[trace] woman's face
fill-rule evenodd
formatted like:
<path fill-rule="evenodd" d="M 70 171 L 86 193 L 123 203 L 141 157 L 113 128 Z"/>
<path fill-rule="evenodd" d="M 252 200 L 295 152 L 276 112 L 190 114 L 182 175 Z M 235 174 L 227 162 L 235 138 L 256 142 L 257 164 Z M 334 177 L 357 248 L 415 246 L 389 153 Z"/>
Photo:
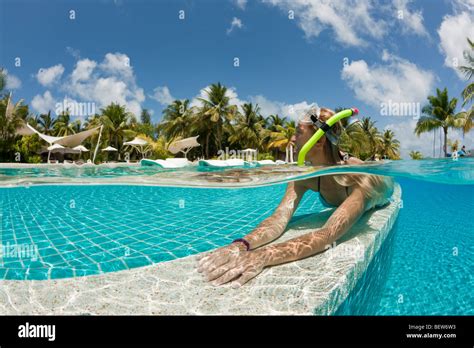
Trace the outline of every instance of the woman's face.
<path fill-rule="evenodd" d="M 296 129 L 295 135 L 292 139 L 295 145 L 296 151 L 298 151 L 305 145 L 314 134 L 315 130 L 314 126 L 307 124 L 299 123 Z M 314 151 L 322 148 L 325 142 L 325 137 L 323 136 L 310 151 Z"/>

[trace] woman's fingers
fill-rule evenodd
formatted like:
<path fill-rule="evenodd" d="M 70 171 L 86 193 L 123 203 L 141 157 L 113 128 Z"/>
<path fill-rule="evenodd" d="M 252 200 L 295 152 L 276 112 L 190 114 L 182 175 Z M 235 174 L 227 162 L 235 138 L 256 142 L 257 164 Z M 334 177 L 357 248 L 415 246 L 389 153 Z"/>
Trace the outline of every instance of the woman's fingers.
<path fill-rule="evenodd" d="M 198 272 L 210 272 L 234 258 L 238 257 L 240 250 L 233 248 L 226 247 L 218 249 L 207 256 L 201 258 L 198 262 Z"/>
<path fill-rule="evenodd" d="M 201 264 L 198 269 L 198 272 L 203 272 L 207 273 L 210 272 L 225 263 L 228 262 L 229 256 L 228 254 L 221 254 L 209 259 Z"/>
<path fill-rule="evenodd" d="M 240 287 L 246 283 L 250 280 L 257 276 L 261 271 L 254 269 L 251 269 L 244 271 L 240 277 L 234 281 L 233 281 L 231 285 L 233 288 L 237 288 Z"/>
<path fill-rule="evenodd" d="M 217 258 L 211 263 L 207 264 L 203 266 L 204 270 L 204 272 L 209 273 L 213 272 L 214 271 L 224 265 L 231 262 L 231 255 L 228 254 L 224 256 Z"/>
<path fill-rule="evenodd" d="M 224 265 L 219 267 L 212 271 L 207 274 L 207 279 L 208 281 L 212 281 L 218 278 L 231 269 L 234 266 L 228 263 Z"/>
<path fill-rule="evenodd" d="M 228 271 L 218 278 L 211 283 L 215 286 L 218 286 L 228 282 L 232 280 L 238 276 L 242 273 L 242 268 L 240 267 L 236 268 L 233 268 Z"/>
<path fill-rule="evenodd" d="M 212 262 L 215 258 L 220 256 L 222 254 L 222 250 L 216 250 L 206 255 L 201 257 L 198 261 L 198 271 L 201 272 L 202 272 L 202 270 L 205 266 L 208 263 Z"/>

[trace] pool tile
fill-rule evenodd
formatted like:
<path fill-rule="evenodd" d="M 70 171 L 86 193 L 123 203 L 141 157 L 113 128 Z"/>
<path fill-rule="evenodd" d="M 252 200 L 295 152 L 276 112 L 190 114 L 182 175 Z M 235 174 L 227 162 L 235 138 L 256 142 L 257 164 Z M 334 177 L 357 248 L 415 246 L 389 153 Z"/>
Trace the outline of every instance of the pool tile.
<path fill-rule="evenodd" d="M 51 268 L 50 278 L 52 279 L 61 278 L 67 278 L 72 277 L 74 276 L 74 272 L 72 268 L 68 268 L 64 267 L 65 268 L 58 268 L 55 267 Z"/>
<path fill-rule="evenodd" d="M 114 261 L 103 262 L 99 262 L 99 265 L 102 271 L 105 272 L 111 272 L 115 271 L 122 270 L 126 269 L 128 267 L 120 260 L 112 260 Z"/>
<path fill-rule="evenodd" d="M 45 267 L 53 266 L 50 275 L 52 279 L 72 276 L 74 269 L 76 276 L 98 273 L 100 268 L 103 273 L 149 263 L 147 258 L 156 263 L 214 248 L 227 243 L 237 235 L 241 236 L 265 217 L 275 208 L 284 190 L 283 186 L 258 188 L 254 197 L 240 194 L 237 190 L 197 190 L 182 188 L 139 186 L 76 186 L 56 186 L 32 187 L 27 190 L 18 188 L 8 189 L 8 197 L 4 198 L 1 223 L 3 240 L 12 242 L 18 237 L 20 242 L 31 243 L 31 238 L 38 248 Z M 6 264 L 13 269 L 4 268 L 4 276 L 8 279 L 25 277 L 25 272 L 20 269 L 36 264 L 25 258 L 23 266 L 18 259 Z M 67 203 L 72 196 L 77 202 L 77 209 L 70 209 Z M 186 209 L 178 208 L 178 199 L 186 199 Z M 43 276 L 39 270 L 28 276 L 32 278 Z M 121 200 L 111 200 L 110 196 L 119 196 Z M 210 193 L 213 198 L 211 202 L 208 198 Z M 59 196 L 62 203 L 56 204 Z M 228 210 L 231 201 L 233 210 Z M 17 266 L 20 271 L 14 271 Z"/>
<path fill-rule="evenodd" d="M 124 257 L 123 259 L 129 268 L 141 267 L 142 266 L 150 264 L 150 260 L 145 257 Z"/>
<path fill-rule="evenodd" d="M 31 280 L 43 280 L 48 279 L 48 276 L 49 268 L 48 268 L 42 267 L 44 268 L 29 269 L 27 270 L 26 279 Z"/>

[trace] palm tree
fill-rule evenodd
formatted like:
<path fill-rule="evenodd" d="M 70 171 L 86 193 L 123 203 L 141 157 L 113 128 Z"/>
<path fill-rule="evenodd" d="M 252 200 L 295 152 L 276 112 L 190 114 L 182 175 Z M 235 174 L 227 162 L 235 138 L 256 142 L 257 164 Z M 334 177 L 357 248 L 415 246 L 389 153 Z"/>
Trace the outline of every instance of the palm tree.
<path fill-rule="evenodd" d="M 467 79 L 470 80 L 474 75 L 474 57 L 471 52 L 465 52 L 465 56 L 469 66 L 460 66 L 459 69 L 465 74 Z M 462 91 L 463 101 L 463 106 L 474 99 L 474 83 L 472 82 L 466 86 L 466 88 Z M 470 50 L 474 52 L 474 42 L 467 38 L 468 43 L 470 47 Z"/>
<path fill-rule="evenodd" d="M 151 115 L 149 111 L 147 109 L 143 109 L 141 113 L 140 118 L 142 124 L 151 124 Z"/>
<path fill-rule="evenodd" d="M 189 99 L 184 100 L 176 100 L 167 106 L 163 113 L 163 118 L 162 122 L 158 126 L 158 130 L 164 133 L 165 137 L 168 141 L 172 141 L 179 137 L 188 137 L 192 121 L 192 111 L 189 107 Z"/>
<path fill-rule="evenodd" d="M 286 121 L 286 117 L 281 118 L 278 114 L 272 115 L 274 114 L 270 115 L 269 114 L 268 121 L 269 119 L 269 124 L 268 128 L 269 130 L 274 132 L 277 131 L 277 126 L 284 126 Z"/>
<path fill-rule="evenodd" d="M 350 125 L 345 125 L 339 140 L 339 147 L 344 151 L 349 153 L 354 156 L 364 160 L 369 157 L 369 151 L 367 138 L 363 130 L 360 122 L 357 122 Z"/>
<path fill-rule="evenodd" d="M 151 120 L 151 116 L 150 112 L 146 109 L 142 109 L 140 116 L 140 122 L 138 122 L 133 130 L 138 134 L 144 134 L 154 140 L 155 139 L 155 135 L 156 129 Z"/>
<path fill-rule="evenodd" d="M 23 104 L 23 100 L 21 100 L 15 104 L 13 102 L 11 93 L 0 100 L 0 160 L 7 160 L 11 161 L 13 157 L 13 145 L 17 136 L 17 130 L 24 125 L 24 121 L 29 115 L 28 106 Z"/>
<path fill-rule="evenodd" d="M 409 152 L 410 157 L 414 160 L 419 160 L 423 159 L 423 156 L 421 152 L 417 151 L 410 151 L 410 154 Z"/>
<path fill-rule="evenodd" d="M 472 105 L 471 108 L 467 111 L 463 111 L 457 114 L 456 114 L 455 118 L 458 120 L 459 124 L 463 131 L 463 134 L 465 134 L 471 130 L 474 126 L 474 108 Z"/>
<path fill-rule="evenodd" d="M 71 126 L 72 126 L 73 133 L 78 133 L 82 131 L 82 126 L 81 121 L 82 120 L 78 119 L 73 122 L 72 122 Z"/>
<path fill-rule="evenodd" d="M 383 134 L 380 149 L 381 154 L 383 158 L 387 157 L 390 159 L 398 159 L 400 158 L 399 153 L 400 143 L 396 138 L 395 140 L 395 135 L 393 131 L 389 129 L 387 129 Z"/>
<path fill-rule="evenodd" d="M 463 111 L 456 115 L 461 121 L 464 134 L 470 131 L 474 126 L 474 107 L 472 104 L 468 111 Z M 458 68 L 465 74 L 467 79 L 471 80 L 474 75 L 474 57 L 471 52 L 465 52 L 466 56 L 469 66 L 462 66 Z M 470 82 L 465 88 L 462 92 L 463 102 L 463 107 L 474 100 L 474 82 Z M 471 51 L 474 51 L 474 42 L 467 38 Z"/>
<path fill-rule="evenodd" d="M 260 148 L 264 121 L 260 118 L 260 109 L 257 104 L 254 107 L 252 103 L 246 103 L 241 106 L 243 114 L 237 115 L 236 124 L 232 128 L 233 130 L 229 140 L 232 144 L 238 143 L 241 147 Z"/>
<path fill-rule="evenodd" d="M 375 155 L 382 141 L 379 131 L 375 125 L 376 121 L 372 121 L 370 117 L 363 117 L 361 121 L 361 130 L 365 136 L 368 142 L 369 158 L 373 158 Z"/>
<path fill-rule="evenodd" d="M 41 131 L 45 134 L 50 135 L 51 135 L 53 130 L 54 130 L 56 122 L 56 119 L 51 118 L 51 111 L 47 111 L 49 112 L 46 114 L 41 114 L 38 119 L 38 123 L 40 126 Z"/>
<path fill-rule="evenodd" d="M 270 139 L 271 139 L 267 146 L 269 150 L 270 149 L 276 149 L 280 151 L 285 151 L 288 155 L 288 150 L 291 144 L 291 139 L 295 133 L 296 129 L 296 125 L 294 120 L 290 120 L 292 121 L 286 122 L 284 126 L 280 125 L 276 125 L 276 131 L 271 132 Z"/>
<path fill-rule="evenodd" d="M 425 116 L 421 117 L 417 122 L 415 129 L 415 134 L 418 136 L 423 133 L 432 131 L 439 128 L 442 128 L 444 133 L 444 140 L 443 147 L 445 158 L 447 155 L 447 144 L 448 128 L 462 128 L 462 121 L 460 117 L 454 115 L 458 99 L 454 98 L 450 100 L 449 98 L 447 89 L 446 88 L 442 91 L 438 89 L 436 91 L 436 96 L 428 96 L 429 104 L 423 107 L 422 111 Z"/>
<path fill-rule="evenodd" d="M 201 101 L 202 105 L 197 115 L 197 127 L 201 133 L 204 133 L 205 149 L 205 154 L 207 158 L 209 158 L 211 141 L 211 135 L 213 139 L 213 143 L 218 149 L 222 149 L 222 144 L 224 132 L 224 125 L 229 125 L 237 113 L 237 106 L 229 104 L 229 98 L 227 95 L 227 88 L 219 83 L 215 84 L 212 84 L 206 92 L 208 98 L 197 98 Z"/>
<path fill-rule="evenodd" d="M 108 136 L 108 140 L 118 151 L 118 157 L 120 160 L 120 153 L 122 146 L 123 141 L 125 137 L 132 137 L 135 133 L 129 129 L 129 123 L 132 117 L 132 114 L 126 110 L 125 106 L 120 105 L 115 103 L 111 103 L 111 104 L 101 110 L 100 124 L 104 126 L 103 130 Z"/>
<path fill-rule="evenodd" d="M 68 112 L 67 111 L 61 113 L 56 120 L 54 127 L 55 133 L 55 135 L 60 136 L 65 136 L 73 134 L 75 134 L 75 128 L 73 122 L 71 122 L 71 118 Z"/>
<path fill-rule="evenodd" d="M 5 88 L 6 84 L 6 76 L 3 68 L 0 68 L 0 93 Z"/>

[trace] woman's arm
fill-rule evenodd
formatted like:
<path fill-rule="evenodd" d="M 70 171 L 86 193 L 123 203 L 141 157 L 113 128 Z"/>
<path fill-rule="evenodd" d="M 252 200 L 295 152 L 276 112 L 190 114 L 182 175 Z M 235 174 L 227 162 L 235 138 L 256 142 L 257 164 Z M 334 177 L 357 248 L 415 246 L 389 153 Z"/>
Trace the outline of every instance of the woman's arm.
<path fill-rule="evenodd" d="M 286 192 L 281 202 L 273 214 L 262 222 L 251 232 L 243 238 L 249 243 L 250 249 L 255 249 L 276 239 L 283 233 L 287 225 L 297 208 L 307 188 L 300 183 L 290 182 L 287 186 Z M 240 253 L 246 251 L 246 246 L 242 243 L 234 243 L 217 249 L 210 253 L 204 254 L 198 257 L 198 272 L 202 272 L 208 276 L 217 269 L 221 269 L 234 266 L 237 259 Z"/>
<path fill-rule="evenodd" d="M 290 182 L 287 186 L 286 192 L 279 205 L 271 216 L 262 221 L 255 229 L 243 238 L 249 243 L 251 249 L 255 249 L 276 239 L 283 233 L 297 208 L 304 194 L 307 190 L 307 188 L 297 182 Z"/>
<path fill-rule="evenodd" d="M 256 276 L 267 266 L 271 266 L 302 259 L 315 254 L 324 250 L 334 241 L 341 237 L 360 217 L 364 212 L 367 205 L 367 199 L 360 188 L 355 188 L 351 194 L 336 210 L 321 229 L 293 239 L 281 243 L 260 248 L 250 252 L 239 255 L 234 262 L 216 268 L 207 274 L 208 280 L 213 281 L 213 285 L 220 285 L 236 279 L 233 283 L 234 288 L 240 286 Z"/>
<path fill-rule="evenodd" d="M 267 255 L 265 262 L 265 266 L 275 265 L 305 258 L 325 250 L 329 246 L 338 239 L 352 227 L 354 223 L 358 221 L 363 214 L 368 203 L 365 196 L 360 188 L 355 188 L 351 194 L 336 210 L 321 229 L 315 231 L 279 244 L 268 246 L 264 248 Z"/>

